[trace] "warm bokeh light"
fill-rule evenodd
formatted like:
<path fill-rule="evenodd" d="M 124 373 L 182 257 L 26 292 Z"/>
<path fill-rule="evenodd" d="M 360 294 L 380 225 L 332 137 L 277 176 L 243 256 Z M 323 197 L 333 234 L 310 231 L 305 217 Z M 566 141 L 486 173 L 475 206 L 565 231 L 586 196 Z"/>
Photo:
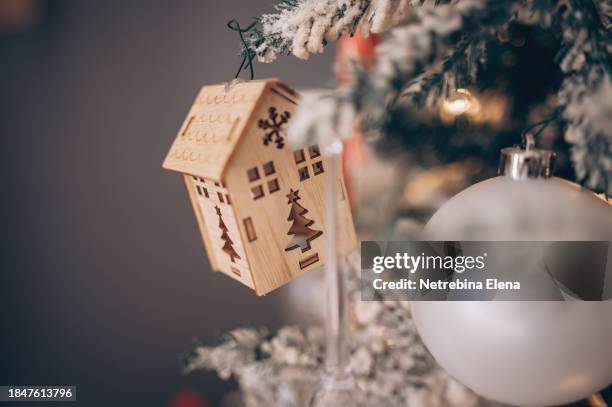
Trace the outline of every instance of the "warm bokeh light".
<path fill-rule="evenodd" d="M 446 97 L 441 106 L 442 112 L 443 114 L 453 116 L 458 116 L 467 112 L 471 108 L 473 98 L 470 92 L 466 89 L 461 88 L 453 91 Z"/>
<path fill-rule="evenodd" d="M 509 106 L 509 100 L 502 94 L 491 91 L 486 91 L 481 94 L 474 93 L 466 89 L 461 88 L 453 91 L 442 102 L 440 108 L 440 116 L 443 121 L 447 122 L 451 122 L 459 116 L 465 115 L 470 122 L 475 125 L 486 124 L 494 126 L 502 126 Z"/>

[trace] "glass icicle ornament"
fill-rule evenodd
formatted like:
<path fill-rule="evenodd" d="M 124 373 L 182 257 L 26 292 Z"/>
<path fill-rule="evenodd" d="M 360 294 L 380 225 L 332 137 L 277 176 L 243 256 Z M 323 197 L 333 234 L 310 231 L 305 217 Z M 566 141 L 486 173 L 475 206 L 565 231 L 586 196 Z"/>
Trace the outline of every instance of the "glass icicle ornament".
<path fill-rule="evenodd" d="M 584 398 L 608 385 L 612 379 L 612 301 L 589 302 L 583 301 L 548 302 L 477 302 L 473 301 L 443 302 L 413 302 L 412 312 L 422 339 L 437 361 L 455 378 L 482 396 L 513 405 L 554 405 L 567 403 Z M 425 235 L 429 240 L 550 241 L 612 240 L 612 207 L 592 193 L 572 183 L 552 176 L 553 152 L 527 147 L 502 149 L 501 176 L 478 183 L 455 196 L 437 211 L 426 226 Z"/>
<path fill-rule="evenodd" d="M 338 205 L 340 198 L 339 184 L 336 180 L 340 177 L 341 165 L 340 160 L 343 148 L 342 142 L 338 140 L 333 140 L 322 150 L 328 161 L 328 176 L 326 180 L 326 215 L 328 227 L 326 238 L 327 261 L 325 265 L 325 286 L 327 298 L 325 321 L 326 339 L 325 371 L 311 404 L 314 407 L 343 407 L 348 406 L 365 407 L 366 402 L 364 393 L 357 385 L 350 367 L 349 332 L 348 321 L 348 306 L 347 275 L 349 271 L 349 263 L 347 255 L 342 248 L 342 242 L 337 241 L 343 234 L 340 228 L 345 225 L 339 220 Z"/>

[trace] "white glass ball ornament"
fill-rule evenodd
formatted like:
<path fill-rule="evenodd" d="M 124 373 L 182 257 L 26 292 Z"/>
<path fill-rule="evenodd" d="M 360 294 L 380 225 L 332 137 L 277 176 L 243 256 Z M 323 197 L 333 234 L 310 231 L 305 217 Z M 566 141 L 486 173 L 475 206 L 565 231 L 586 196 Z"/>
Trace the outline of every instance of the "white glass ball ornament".
<path fill-rule="evenodd" d="M 476 302 L 472 301 L 440 302 L 427 301 L 413 302 L 412 313 L 422 339 L 439 364 L 458 380 L 482 396 L 513 405 L 539 406 L 565 404 L 584 398 L 612 383 L 612 300 L 597 302 L 572 301 L 562 302 Z M 428 240 L 507 240 L 511 241 L 612 240 L 612 206 L 573 183 L 549 176 L 553 154 L 544 150 L 504 149 L 502 153 L 502 170 L 505 175 L 481 182 L 456 195 L 434 214 L 424 230 Z"/>

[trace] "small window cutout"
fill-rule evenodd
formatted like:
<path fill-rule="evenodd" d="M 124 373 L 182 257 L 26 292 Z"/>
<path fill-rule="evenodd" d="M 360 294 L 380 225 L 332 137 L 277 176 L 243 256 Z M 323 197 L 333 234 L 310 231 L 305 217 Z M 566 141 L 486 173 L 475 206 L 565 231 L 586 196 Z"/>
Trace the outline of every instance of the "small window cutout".
<path fill-rule="evenodd" d="M 318 145 L 313 145 L 309 147 L 309 154 L 311 159 L 314 158 L 318 157 L 321 155 L 320 150 Z"/>
<path fill-rule="evenodd" d="M 193 181 L 198 181 L 198 178 L 194 176 L 191 177 L 195 180 Z"/>
<path fill-rule="evenodd" d="M 272 161 L 269 161 L 263 165 L 264 173 L 267 176 L 275 173 L 275 170 L 274 165 Z"/>
<path fill-rule="evenodd" d="M 199 178 L 200 182 L 205 183 L 205 180 L 203 178 Z"/>
<path fill-rule="evenodd" d="M 303 181 L 309 178 L 310 177 L 308 169 L 308 167 L 301 167 L 303 168 L 299 168 L 298 172 L 300 181 Z"/>
<path fill-rule="evenodd" d="M 225 203 L 224 202 L 223 194 L 221 192 L 217 192 L 219 202 L 221 203 Z"/>
<path fill-rule="evenodd" d="M 312 166 L 314 175 L 318 175 L 324 172 L 323 164 L 322 161 L 319 161 L 312 164 Z"/>
<path fill-rule="evenodd" d="M 231 269 L 232 274 L 236 275 L 237 277 L 241 277 L 241 271 L 234 267 L 229 268 Z"/>
<path fill-rule="evenodd" d="M 214 185 L 216 186 L 220 186 L 219 182 L 216 182 L 215 180 Z"/>
<path fill-rule="evenodd" d="M 201 186 L 196 186 L 197 192 L 199 195 L 203 195 L 202 191 L 200 187 Z"/>
<path fill-rule="evenodd" d="M 209 193 L 207 189 L 208 188 L 202 187 L 203 192 L 205 197 L 208 198 L 209 198 Z"/>
<path fill-rule="evenodd" d="M 251 242 L 256 240 L 257 238 L 253 223 L 251 218 L 250 217 L 243 219 L 243 222 L 247 236 L 248 241 Z"/>
<path fill-rule="evenodd" d="M 258 180 L 260 178 L 259 173 L 257 167 L 251 167 L 247 172 L 248 180 L 251 182 Z"/>
<path fill-rule="evenodd" d="M 294 155 L 295 163 L 297 164 L 301 163 L 305 161 L 305 156 L 304 151 L 305 150 L 302 149 L 294 151 Z"/>
<path fill-rule="evenodd" d="M 226 201 L 226 202 L 228 205 L 232 205 L 231 204 L 230 198 L 228 194 L 225 195 Z"/>
<path fill-rule="evenodd" d="M 252 188 L 251 189 L 252 198 L 255 200 L 260 198 L 264 196 L 264 191 L 261 185 L 259 185 Z"/>
<path fill-rule="evenodd" d="M 276 178 L 268 182 L 268 185 L 269 193 L 272 193 L 277 191 L 280 190 L 280 187 L 277 179 Z"/>
<path fill-rule="evenodd" d="M 319 258 L 318 253 L 316 253 L 304 259 L 299 261 L 300 269 L 303 269 L 319 261 Z"/>

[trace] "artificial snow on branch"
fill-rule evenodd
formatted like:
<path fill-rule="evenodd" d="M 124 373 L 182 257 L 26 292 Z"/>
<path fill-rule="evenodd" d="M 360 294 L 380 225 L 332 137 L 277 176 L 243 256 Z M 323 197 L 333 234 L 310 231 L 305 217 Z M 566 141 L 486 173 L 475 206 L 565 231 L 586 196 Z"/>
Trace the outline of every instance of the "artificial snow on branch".
<path fill-rule="evenodd" d="M 498 0 L 462 0 L 455 3 L 415 8 L 416 21 L 390 30 L 389 36 L 377 48 L 377 64 L 369 71 L 356 67 L 350 83 L 341 90 L 305 97 L 294 121 L 290 141 L 298 145 L 324 141 L 325 137 L 350 135 L 356 122 L 366 131 L 370 130 L 389 139 L 405 137 L 410 121 L 416 121 L 418 112 L 424 107 L 434 106 L 443 99 L 450 79 L 464 86 L 475 84 L 478 79 L 476 66 L 486 60 L 486 52 L 489 45 L 497 41 L 511 23 L 538 25 L 560 36 L 561 47 L 557 59 L 564 79 L 558 95 L 557 106 L 550 107 L 563 121 L 566 141 L 571 145 L 571 156 L 578 181 L 589 188 L 612 195 L 612 128 L 608 122 L 612 105 L 610 59 L 612 44 L 610 36 L 610 7 L 606 8 L 604 3 L 591 0 L 576 0 L 560 1 L 554 6 L 547 0 L 520 1 Z M 431 139 L 415 140 L 415 145 L 431 143 Z"/>
<path fill-rule="evenodd" d="M 275 60 L 278 55 L 285 55 L 292 54 L 301 59 L 307 59 L 311 54 L 322 53 L 325 45 L 336 40 L 346 33 L 354 34 L 356 31 L 363 35 L 382 32 L 406 18 L 409 12 L 411 0 L 285 0 L 276 7 L 276 13 L 262 15 L 259 19 L 260 27 L 254 28 L 247 40 L 249 50 L 254 52 L 260 61 L 269 62 Z"/>
<path fill-rule="evenodd" d="M 317 116 L 319 100 L 311 95 L 305 96 L 292 127 L 292 142 L 299 145 L 314 142 L 319 138 L 334 135 L 350 135 L 353 121 L 358 115 L 363 129 L 385 127 L 385 122 L 392 114 L 392 109 L 400 109 L 409 101 L 416 101 L 421 104 L 432 96 L 436 99 L 442 95 L 444 72 L 464 64 L 468 49 L 482 49 L 481 43 L 484 36 L 493 34 L 496 27 L 510 18 L 513 2 L 505 0 L 464 0 L 455 5 L 425 6 L 416 9 L 420 22 L 392 29 L 389 37 L 377 47 L 377 62 L 372 72 L 357 68 L 351 82 L 344 89 L 326 94 L 324 102 L 331 108 L 323 119 Z"/>
<path fill-rule="evenodd" d="M 565 78 L 558 93 L 559 103 L 563 110 L 563 118 L 566 123 L 565 140 L 572 145 L 571 155 L 578 180 L 586 187 L 612 195 L 612 70 L 611 66 L 612 38 L 610 27 L 612 7 L 605 2 L 595 3 L 590 0 L 570 0 L 570 9 L 563 14 L 559 25 L 562 30 L 563 46 L 558 56 Z"/>
<path fill-rule="evenodd" d="M 357 382 L 367 397 L 368 405 L 378 406 L 467 407 L 483 406 L 488 404 L 464 386 L 453 379 L 437 364 L 421 342 L 410 314 L 409 303 L 401 301 L 361 301 L 361 282 L 358 273 L 351 273 L 349 281 L 350 298 L 354 317 L 352 327 L 351 366 Z M 242 328 L 229 332 L 218 346 L 197 346 L 185 359 L 185 373 L 197 370 L 215 370 L 223 380 L 233 376 L 239 381 L 246 407 L 265 407 L 273 405 L 292 407 L 307 405 L 320 377 L 325 351 L 325 336 L 321 326 L 306 327 L 286 326 L 273 335 L 264 329 Z"/>

